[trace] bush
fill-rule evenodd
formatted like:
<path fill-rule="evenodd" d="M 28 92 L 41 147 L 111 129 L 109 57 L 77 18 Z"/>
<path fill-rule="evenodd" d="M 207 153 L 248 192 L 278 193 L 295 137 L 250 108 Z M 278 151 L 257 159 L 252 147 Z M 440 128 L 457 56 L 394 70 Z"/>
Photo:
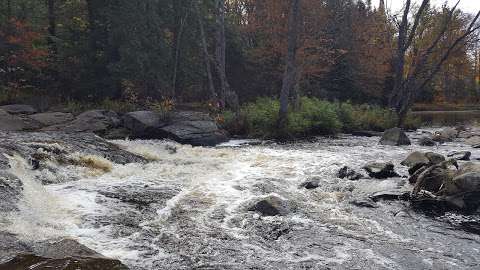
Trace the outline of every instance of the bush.
<path fill-rule="evenodd" d="M 353 105 L 349 102 L 343 103 L 336 102 L 334 103 L 314 98 L 303 97 L 301 100 L 301 105 L 299 109 L 294 111 L 289 107 L 288 122 L 286 130 L 278 130 L 277 126 L 279 106 L 279 101 L 271 98 L 260 98 L 256 101 L 242 106 L 239 117 L 235 117 L 235 114 L 229 111 L 224 112 L 221 118 L 221 126 L 234 134 L 260 138 L 270 138 L 303 137 L 311 135 L 328 135 L 340 132 L 351 132 L 361 130 L 383 131 L 395 127 L 398 119 L 396 115 L 393 111 L 378 106 L 362 105 Z M 408 117 L 405 124 L 406 129 L 415 129 L 419 127 L 421 123 L 419 119 Z"/>

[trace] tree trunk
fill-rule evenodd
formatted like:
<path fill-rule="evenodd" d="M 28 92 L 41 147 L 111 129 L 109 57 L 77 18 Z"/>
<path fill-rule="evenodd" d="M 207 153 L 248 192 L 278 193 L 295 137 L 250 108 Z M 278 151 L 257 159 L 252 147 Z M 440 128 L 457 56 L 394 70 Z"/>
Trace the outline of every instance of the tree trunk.
<path fill-rule="evenodd" d="M 194 2 L 194 6 L 197 11 L 196 13 L 198 21 L 200 33 L 200 35 L 202 47 L 203 57 L 204 55 L 205 69 L 207 74 L 208 82 L 208 87 L 210 99 L 212 99 L 216 100 L 217 96 L 214 85 L 210 62 L 210 58 L 211 58 L 208 51 L 208 47 L 205 33 L 203 21 L 199 8 L 195 0 Z"/>
<path fill-rule="evenodd" d="M 300 15 L 300 0 L 291 0 L 289 16 L 288 29 L 288 45 L 286 59 L 286 65 L 284 74 L 283 78 L 282 87 L 280 95 L 280 105 L 278 122 L 278 126 L 280 130 L 284 130 L 287 124 L 288 112 L 288 104 L 289 96 L 292 91 L 295 84 L 297 73 L 297 67 L 296 58 L 298 38 L 298 27 Z"/>
<path fill-rule="evenodd" d="M 177 35 L 176 33 L 175 35 L 174 42 L 174 66 L 172 84 L 172 91 L 171 96 L 175 98 L 177 91 L 177 82 L 179 63 L 180 55 L 181 43 L 181 39 L 183 34 L 184 28 L 184 26 L 186 22 L 187 15 L 185 15 L 185 17 L 180 20 L 180 24 Z"/>
<path fill-rule="evenodd" d="M 56 36 L 56 23 L 55 4 L 55 0 L 47 0 L 48 12 L 48 33 L 49 35 L 47 39 L 51 52 L 55 55 L 57 54 L 57 49 L 55 40 Z"/>
<path fill-rule="evenodd" d="M 7 0 L 7 19 L 10 19 L 12 16 L 12 9 L 11 0 Z"/>
<path fill-rule="evenodd" d="M 239 110 L 239 102 L 237 94 L 230 87 L 226 73 L 226 47 L 225 24 L 225 0 L 216 0 L 216 9 L 217 13 L 216 20 L 217 27 L 216 32 L 216 48 L 215 52 L 216 58 L 216 65 L 219 77 L 220 83 L 220 98 L 223 106 L 227 105 L 236 112 L 240 111 Z"/>

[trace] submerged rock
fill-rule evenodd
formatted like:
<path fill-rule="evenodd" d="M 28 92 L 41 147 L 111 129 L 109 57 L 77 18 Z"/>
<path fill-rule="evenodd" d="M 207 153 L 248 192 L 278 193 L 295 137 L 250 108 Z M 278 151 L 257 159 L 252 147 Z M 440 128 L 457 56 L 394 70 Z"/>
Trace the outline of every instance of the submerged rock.
<path fill-rule="evenodd" d="M 370 195 L 369 198 L 376 202 L 380 201 L 381 200 L 401 200 L 406 201 L 410 199 L 410 193 L 409 191 L 395 190 L 390 190 L 388 191 L 381 191 Z"/>
<path fill-rule="evenodd" d="M 300 183 L 300 187 L 307 189 L 315 189 L 319 187 L 320 185 L 320 179 L 318 178 L 312 178 L 307 180 L 301 184 Z"/>
<path fill-rule="evenodd" d="M 472 153 L 468 151 L 459 151 L 457 152 L 453 152 L 448 154 L 447 156 L 456 160 L 463 161 L 469 161 Z"/>
<path fill-rule="evenodd" d="M 365 167 L 364 165 L 364 170 L 367 172 L 370 177 L 378 179 L 385 179 L 395 177 L 400 177 L 400 175 L 394 171 L 394 164 L 390 162 L 386 163 L 371 162 L 373 163 L 368 163 Z"/>
<path fill-rule="evenodd" d="M 388 130 L 384 132 L 382 137 L 380 141 L 380 144 L 384 145 L 397 146 L 407 145 L 411 145 L 411 141 L 410 140 L 403 130 L 399 128 L 394 128 Z"/>
<path fill-rule="evenodd" d="M 347 166 L 346 166 L 342 168 L 341 168 L 337 174 L 337 177 L 343 179 L 354 180 L 358 180 L 364 177 L 363 175 L 359 173 Z"/>
<path fill-rule="evenodd" d="M 428 137 L 422 137 L 418 142 L 420 146 L 436 146 L 437 143 L 432 139 Z"/>
<path fill-rule="evenodd" d="M 248 211 L 253 211 L 257 212 L 263 216 L 275 216 L 279 215 L 281 216 L 289 214 L 293 210 L 289 202 L 274 195 L 269 196 L 255 201 L 252 205 L 247 208 Z"/>
<path fill-rule="evenodd" d="M 379 207 L 373 199 L 368 198 L 366 199 L 359 199 L 350 201 L 350 204 L 360 207 L 371 208 L 377 208 Z"/>

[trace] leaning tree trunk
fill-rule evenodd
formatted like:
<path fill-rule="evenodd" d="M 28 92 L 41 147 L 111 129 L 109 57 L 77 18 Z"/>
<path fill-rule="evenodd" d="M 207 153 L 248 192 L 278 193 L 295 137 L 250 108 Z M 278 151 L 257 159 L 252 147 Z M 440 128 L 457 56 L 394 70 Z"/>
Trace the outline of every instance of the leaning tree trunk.
<path fill-rule="evenodd" d="M 278 126 L 280 130 L 284 130 L 287 124 L 288 112 L 288 102 L 290 93 L 292 92 L 295 85 L 296 78 L 297 74 L 297 65 L 296 60 L 298 37 L 298 27 L 300 15 L 300 0 L 291 0 L 290 13 L 289 11 L 288 34 L 288 45 L 286 59 L 286 65 L 284 74 L 283 78 L 282 87 L 280 95 L 280 105 L 278 122 Z"/>

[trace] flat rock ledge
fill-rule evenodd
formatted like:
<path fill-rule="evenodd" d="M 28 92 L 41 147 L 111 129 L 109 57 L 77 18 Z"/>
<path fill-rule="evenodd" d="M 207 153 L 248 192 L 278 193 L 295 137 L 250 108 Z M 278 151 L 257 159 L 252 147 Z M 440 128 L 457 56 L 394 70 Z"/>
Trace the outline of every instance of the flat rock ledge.
<path fill-rule="evenodd" d="M 190 144 L 194 146 L 214 146 L 228 140 L 227 132 L 219 128 L 215 120 L 209 114 L 196 111 L 174 111 L 166 115 L 153 111 L 140 111 L 130 112 L 122 115 L 112 111 L 104 110 L 94 110 L 86 111 L 76 116 L 70 113 L 54 112 L 36 113 L 35 109 L 27 105 L 7 105 L 0 108 L 0 131 L 20 131 L 29 132 L 48 131 L 78 133 L 93 133 L 107 139 L 123 139 L 127 138 L 138 139 L 170 139 L 185 144 Z"/>

